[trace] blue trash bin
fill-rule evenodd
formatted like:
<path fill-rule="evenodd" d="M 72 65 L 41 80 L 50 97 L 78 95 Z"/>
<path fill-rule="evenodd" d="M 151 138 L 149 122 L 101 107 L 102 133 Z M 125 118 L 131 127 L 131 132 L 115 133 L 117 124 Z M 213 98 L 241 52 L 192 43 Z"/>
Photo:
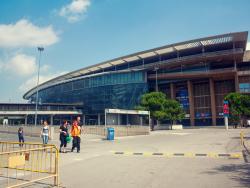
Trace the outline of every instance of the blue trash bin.
<path fill-rule="evenodd" d="M 114 128 L 109 127 L 108 129 L 107 127 L 107 140 L 114 140 Z"/>

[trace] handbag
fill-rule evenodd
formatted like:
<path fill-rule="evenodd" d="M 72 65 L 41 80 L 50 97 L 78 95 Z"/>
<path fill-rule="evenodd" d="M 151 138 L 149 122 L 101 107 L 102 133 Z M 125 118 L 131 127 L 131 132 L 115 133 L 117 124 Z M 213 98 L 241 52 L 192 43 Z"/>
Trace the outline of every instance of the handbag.
<path fill-rule="evenodd" d="M 72 139 L 72 137 L 68 134 L 66 138 L 67 143 L 70 143 Z"/>

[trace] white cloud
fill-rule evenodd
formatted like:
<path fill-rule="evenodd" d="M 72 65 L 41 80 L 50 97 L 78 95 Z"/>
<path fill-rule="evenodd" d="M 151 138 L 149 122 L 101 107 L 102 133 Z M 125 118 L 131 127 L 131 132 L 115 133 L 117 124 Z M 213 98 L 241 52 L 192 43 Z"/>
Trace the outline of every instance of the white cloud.
<path fill-rule="evenodd" d="M 46 65 L 42 65 L 40 69 L 41 72 L 46 72 L 44 73 L 48 72 L 51 67 L 50 65 L 44 64 Z"/>
<path fill-rule="evenodd" d="M 33 76 L 27 80 L 22 84 L 19 86 L 19 90 L 22 92 L 26 92 L 36 86 L 37 82 L 37 76 L 35 76 L 37 75 Z M 52 73 L 48 74 L 40 75 L 39 80 L 39 84 L 41 84 L 51 79 L 56 77 L 67 73 L 68 72 L 57 72 L 59 73 L 51 74 Z"/>
<path fill-rule="evenodd" d="M 250 50 L 250 42 L 247 42 L 246 50 Z"/>
<path fill-rule="evenodd" d="M 36 59 L 34 56 L 30 56 L 25 54 L 19 53 L 18 53 L 4 61 L 1 61 L 0 59 L 0 71 L 3 72 L 8 73 L 5 75 L 10 75 L 14 76 L 23 77 L 31 76 L 32 75 L 37 74 L 38 65 L 37 64 Z M 51 67 L 51 66 L 47 64 L 43 64 L 40 69 L 40 71 L 43 75 L 43 73 L 47 74 L 49 71 Z"/>
<path fill-rule="evenodd" d="M 59 15 L 66 18 L 69 21 L 67 22 L 73 23 L 78 21 L 81 20 L 84 14 L 85 12 L 86 14 L 87 8 L 91 5 L 90 0 L 72 0 L 72 2 L 71 3 L 67 5 L 62 7 L 59 12 Z"/>
<path fill-rule="evenodd" d="M 37 70 L 36 61 L 35 57 L 26 55 L 24 54 L 15 54 L 10 60 L 3 64 L 2 65 L 2 70 L 7 71 L 7 72 L 12 74 L 16 76 L 28 76 L 34 74 L 36 71 Z"/>
<path fill-rule="evenodd" d="M 53 44 L 57 42 L 59 39 L 56 33 L 51 25 L 46 27 L 40 27 L 32 24 L 32 23 L 25 19 L 20 20 L 14 24 L 7 24 L 9 25 L 0 24 L 0 48 L 23 47 L 36 47 L 41 45 L 42 46 L 48 46 Z"/>

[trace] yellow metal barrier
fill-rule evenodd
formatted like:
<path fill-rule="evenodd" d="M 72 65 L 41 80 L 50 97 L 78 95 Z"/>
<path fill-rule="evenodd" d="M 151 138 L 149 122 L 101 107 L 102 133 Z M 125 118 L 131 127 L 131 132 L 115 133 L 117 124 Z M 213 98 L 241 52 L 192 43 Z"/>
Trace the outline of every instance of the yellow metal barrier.
<path fill-rule="evenodd" d="M 4 187 L 11 188 L 25 186 L 32 183 L 47 184 L 57 186 L 59 186 L 59 168 L 58 164 L 59 160 L 59 154 L 58 150 L 55 145 L 45 145 L 38 143 L 29 143 L 19 144 L 19 142 L 0 142 L 0 187 Z M 50 182 L 49 179 L 54 179 L 53 183 Z"/>
<path fill-rule="evenodd" d="M 243 131 L 240 132 L 241 146 L 245 145 L 244 144 L 244 135 Z"/>

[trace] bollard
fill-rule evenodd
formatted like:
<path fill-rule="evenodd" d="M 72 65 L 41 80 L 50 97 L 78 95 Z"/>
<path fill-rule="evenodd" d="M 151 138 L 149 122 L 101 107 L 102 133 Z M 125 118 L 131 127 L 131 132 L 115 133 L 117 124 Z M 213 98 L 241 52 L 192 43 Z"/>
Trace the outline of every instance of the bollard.
<path fill-rule="evenodd" d="M 241 144 L 243 147 L 244 143 L 244 134 L 242 130 L 240 133 Z"/>

